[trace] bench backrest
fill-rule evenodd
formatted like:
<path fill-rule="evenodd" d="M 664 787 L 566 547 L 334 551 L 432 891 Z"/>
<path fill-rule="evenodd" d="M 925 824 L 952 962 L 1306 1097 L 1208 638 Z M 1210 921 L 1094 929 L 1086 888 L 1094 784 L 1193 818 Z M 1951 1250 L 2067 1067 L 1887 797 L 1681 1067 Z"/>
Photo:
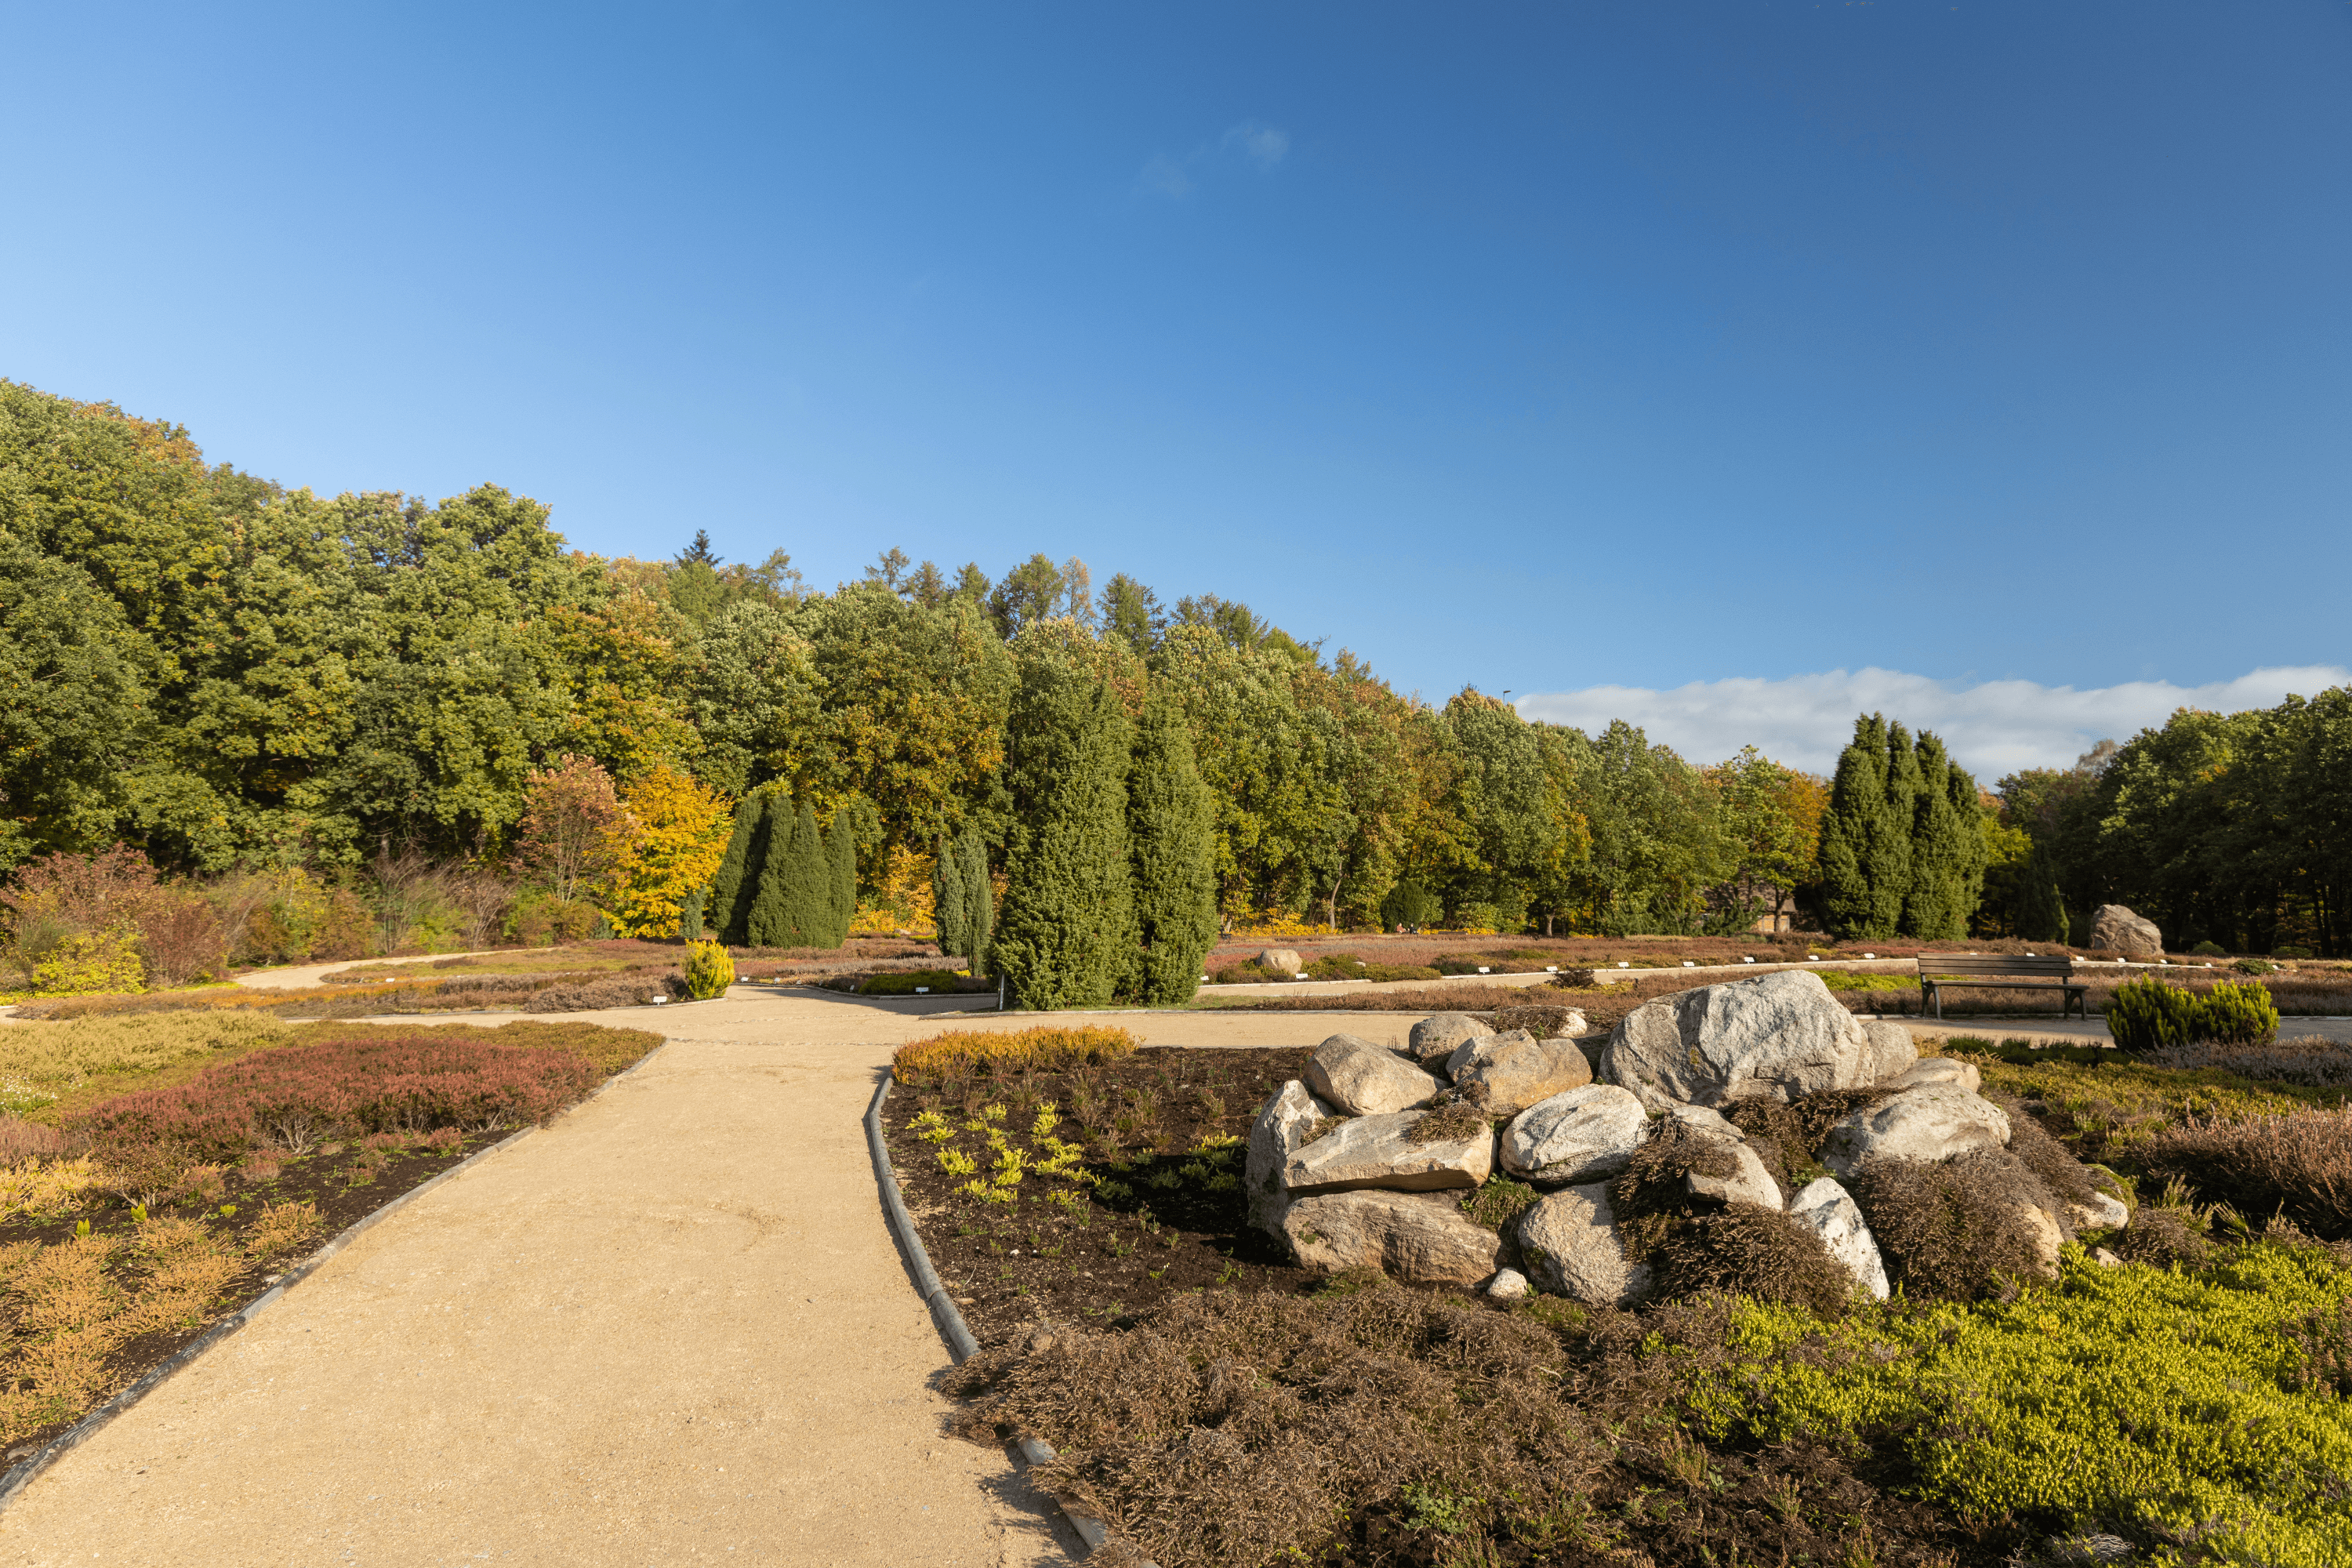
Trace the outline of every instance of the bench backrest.
<path fill-rule="evenodd" d="M 2013 975 L 2067 976 L 2073 973 L 2073 959 L 2063 955 L 2050 956 L 2005 954 L 1959 955 L 1949 954 L 1920 954 L 1917 960 L 1919 973 L 1924 976 Z"/>

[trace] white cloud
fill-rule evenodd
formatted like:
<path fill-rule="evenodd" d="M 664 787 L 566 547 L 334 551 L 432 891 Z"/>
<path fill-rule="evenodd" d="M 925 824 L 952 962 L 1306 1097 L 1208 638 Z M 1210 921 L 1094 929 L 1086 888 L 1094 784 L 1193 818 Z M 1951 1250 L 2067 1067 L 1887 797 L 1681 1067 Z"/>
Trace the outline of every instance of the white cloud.
<path fill-rule="evenodd" d="M 1984 785 L 2018 768 L 2070 765 L 2101 738 L 2124 741 L 2183 707 L 2226 712 L 2274 705 L 2290 693 L 2309 694 L 2352 680 L 2352 671 L 2335 666 L 2262 668 L 2234 679 L 2195 687 L 2147 680 L 2085 690 L 2008 679 L 1959 688 L 1915 674 L 1870 668 L 1769 679 L 1731 679 L 1663 690 L 1613 686 L 1520 698 L 1516 705 L 1524 715 L 1593 731 L 1622 718 L 1694 761 L 1719 761 L 1750 742 L 1787 765 L 1829 773 L 1861 712 L 1879 710 L 1914 729 L 1934 730 Z"/>
<path fill-rule="evenodd" d="M 1176 202 L 1191 195 L 1207 167 L 1223 155 L 1239 155 L 1263 173 L 1270 172 L 1286 159 L 1291 143 L 1287 132 L 1251 120 L 1232 126 L 1214 144 L 1203 143 L 1183 156 L 1156 154 L 1146 163 L 1137 178 L 1139 191 Z"/>
<path fill-rule="evenodd" d="M 1223 139 L 1224 147 L 1238 150 L 1263 170 L 1270 170 L 1286 157 L 1289 148 L 1289 138 L 1285 131 L 1253 121 L 1244 121 L 1229 129 Z"/>

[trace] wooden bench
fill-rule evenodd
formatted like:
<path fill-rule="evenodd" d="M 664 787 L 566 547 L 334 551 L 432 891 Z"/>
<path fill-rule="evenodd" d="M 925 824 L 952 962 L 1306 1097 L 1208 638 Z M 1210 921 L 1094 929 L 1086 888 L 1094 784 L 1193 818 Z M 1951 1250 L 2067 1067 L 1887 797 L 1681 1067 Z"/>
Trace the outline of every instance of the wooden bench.
<path fill-rule="evenodd" d="M 2087 1018 L 2086 984 L 2072 981 L 2073 959 L 2063 956 L 1922 954 L 1917 961 L 1924 1004 L 1932 1005 L 1936 1018 L 1941 1019 L 1942 988 L 2055 989 L 2062 994 L 2062 1019 L 2074 1010 Z"/>

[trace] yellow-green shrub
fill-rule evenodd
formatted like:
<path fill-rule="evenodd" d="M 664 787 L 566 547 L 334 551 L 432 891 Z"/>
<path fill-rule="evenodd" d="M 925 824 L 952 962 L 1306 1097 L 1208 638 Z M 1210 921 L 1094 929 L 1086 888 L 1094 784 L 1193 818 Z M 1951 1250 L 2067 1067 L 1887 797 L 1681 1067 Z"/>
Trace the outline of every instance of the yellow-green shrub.
<path fill-rule="evenodd" d="M 698 1001 L 721 996 L 734 982 L 735 969 L 731 956 L 722 944 L 709 940 L 688 943 L 685 973 L 689 996 Z"/>
<path fill-rule="evenodd" d="M 954 1030 L 900 1047 L 893 1055 L 894 1077 L 901 1084 L 945 1077 L 961 1077 L 976 1072 L 1052 1071 L 1113 1061 L 1133 1052 L 1141 1043 L 1125 1029 L 1107 1026 L 1045 1026 L 1013 1031 Z"/>
<path fill-rule="evenodd" d="M 2352 1519 L 2340 1501 L 2352 1478 L 2352 1405 L 2329 1394 L 2303 1393 L 2303 1353 L 2287 1331 L 2311 1313 L 2335 1310 L 2352 1287 L 2352 1277 L 2320 1248 L 2260 1246 L 2198 1271 L 2098 1268 L 2070 1245 L 2060 1283 L 2005 1305 L 1870 1306 L 1829 1324 L 1796 1308 L 1740 1301 L 1731 1310 L 1728 1365 L 1696 1373 L 1686 1397 L 1696 1426 L 1718 1438 L 1739 1430 L 1764 1441 L 1896 1433 L 1931 1498 L 1981 1518 L 2014 1514 L 2054 1528 L 2084 1530 L 2123 1519 L 2160 1538 L 2195 1539 L 2221 1560 L 2313 1568 L 2352 1562 Z"/>
<path fill-rule="evenodd" d="M 32 969 L 31 979 L 36 994 L 57 995 L 140 992 L 144 986 L 145 970 L 131 933 L 111 930 L 77 932 L 66 937 Z"/>

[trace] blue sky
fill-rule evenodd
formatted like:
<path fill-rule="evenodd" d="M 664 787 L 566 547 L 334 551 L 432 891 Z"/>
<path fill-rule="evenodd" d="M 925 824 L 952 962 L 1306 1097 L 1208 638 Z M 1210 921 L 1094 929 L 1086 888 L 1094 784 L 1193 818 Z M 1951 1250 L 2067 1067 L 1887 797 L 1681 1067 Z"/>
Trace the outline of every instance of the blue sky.
<path fill-rule="evenodd" d="M 852 576 L 885 547 L 999 573 L 1033 551 L 1250 603 L 1300 637 L 1357 649 L 1404 690 L 1548 693 L 1564 716 L 1621 710 L 1703 757 L 1754 734 L 1813 763 L 1849 696 L 1975 702 L 1978 755 L 2050 759 L 2177 689 L 2255 700 L 2343 677 L 2352 447 L 2352 5 L 1750 4 L 1709 6 L 137 6 L 9 5 L 0 85 L 14 112 L 0 274 L 0 375 L 186 423 L 211 455 L 296 485 L 447 494 L 488 479 L 544 500 L 575 543 L 609 553 L 669 554 L 702 526 L 730 559 L 785 547 L 814 583 Z"/>

